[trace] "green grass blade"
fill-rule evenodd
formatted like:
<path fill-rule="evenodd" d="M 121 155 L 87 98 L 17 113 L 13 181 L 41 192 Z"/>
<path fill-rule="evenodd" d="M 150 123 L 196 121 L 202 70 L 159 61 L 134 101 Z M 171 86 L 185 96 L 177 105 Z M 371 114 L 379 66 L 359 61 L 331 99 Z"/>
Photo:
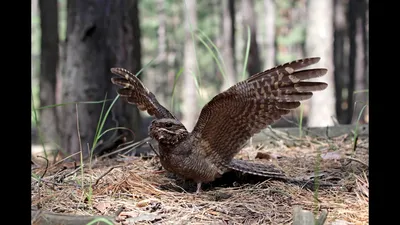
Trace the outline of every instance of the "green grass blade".
<path fill-rule="evenodd" d="M 127 130 L 131 131 L 131 132 L 134 136 L 134 132 L 130 129 L 125 127 L 116 127 L 108 129 L 99 135 L 98 138 L 99 139 L 106 133 L 110 131 L 121 129 L 119 130 Z"/>
<path fill-rule="evenodd" d="M 151 60 L 143 67 L 136 73 L 136 76 L 139 76 L 140 73 L 143 72 L 144 68 L 145 69 L 152 64 L 155 59 L 154 57 L 152 60 Z"/>
<path fill-rule="evenodd" d="M 192 71 L 188 71 L 193 77 L 195 84 L 196 89 L 199 96 L 201 96 L 200 93 L 200 87 L 199 80 L 201 79 L 196 79 L 196 74 Z"/>
<path fill-rule="evenodd" d="M 226 77 L 224 69 L 221 65 L 220 61 L 219 60 L 216 55 L 215 55 L 213 51 L 200 35 L 195 34 L 197 35 L 196 36 L 200 41 L 207 49 L 212 56 L 215 61 L 216 62 L 219 69 L 220 70 L 224 80 L 225 78 L 226 80 Z"/>
<path fill-rule="evenodd" d="M 196 30 L 199 31 L 206 39 L 212 46 L 217 53 L 218 54 L 219 62 L 220 60 L 222 64 L 222 68 L 224 69 L 220 69 L 220 70 L 223 75 L 225 80 L 225 75 L 226 67 L 224 63 L 224 61 L 222 55 L 216 46 L 212 41 L 202 30 L 198 29 Z M 218 63 L 217 59 L 216 62 Z"/>
<path fill-rule="evenodd" d="M 113 101 L 108 108 L 106 113 L 102 119 L 101 124 L 99 128 L 99 132 L 101 132 L 102 131 L 107 118 L 113 106 L 118 99 L 120 95 L 117 95 L 114 99 Z M 93 152 L 94 148 L 96 145 L 99 139 L 99 137 L 97 134 L 95 137 L 95 141 L 93 147 L 92 145 L 91 155 Z"/>
<path fill-rule="evenodd" d="M 40 120 L 39 122 L 37 112 L 34 105 L 34 103 L 33 92 L 31 92 L 31 101 L 32 110 L 34 117 L 35 125 L 36 123 L 39 139 L 43 148 L 43 152 L 46 159 L 48 158 L 46 148 L 45 150 L 45 146 L 42 133 L 40 127 Z"/>
<path fill-rule="evenodd" d="M 200 76 L 200 70 L 198 60 L 196 47 L 196 43 L 195 40 L 192 26 L 191 22 L 189 18 L 186 18 L 189 25 L 191 35 L 194 49 L 195 54 L 197 71 L 198 71 L 198 75 Z M 200 86 L 200 78 L 198 79 L 196 79 L 196 74 L 194 73 L 195 82 L 197 83 L 196 86 L 198 90 Z M 186 10 L 188 10 L 187 7 L 186 1 L 184 1 Z M 199 89 L 198 92 L 199 94 Z"/>
<path fill-rule="evenodd" d="M 98 138 L 97 138 L 100 131 L 99 129 L 100 127 L 100 123 L 97 123 L 96 132 L 95 130 L 95 135 L 96 139 L 95 137 L 93 141 L 92 147 L 93 149 L 96 145 L 98 140 Z M 99 118 L 99 122 L 101 119 L 104 111 L 105 103 L 106 102 L 103 102 L 101 112 Z M 105 95 L 105 100 L 107 97 L 107 92 Z"/>
<path fill-rule="evenodd" d="M 99 224 L 99 222 L 101 222 L 105 223 L 109 225 L 113 225 L 115 224 L 111 221 L 105 218 L 104 218 L 100 217 L 102 218 L 97 218 L 93 220 L 86 224 L 86 225 L 90 225 Z"/>
<path fill-rule="evenodd" d="M 358 90 L 353 92 L 353 94 L 364 93 L 368 93 L 369 91 L 369 89 L 366 89 L 362 90 Z"/>
<path fill-rule="evenodd" d="M 171 109 L 173 109 L 174 97 L 176 85 L 179 78 L 182 74 L 184 70 L 184 68 L 182 67 L 175 76 L 173 87 L 172 91 L 171 104 Z"/>
<path fill-rule="evenodd" d="M 242 80 L 244 80 L 246 76 L 246 71 L 248 60 L 250 47 L 250 43 L 251 33 L 250 28 L 251 27 L 247 26 L 247 41 L 246 52 L 244 62 L 242 76 Z"/>

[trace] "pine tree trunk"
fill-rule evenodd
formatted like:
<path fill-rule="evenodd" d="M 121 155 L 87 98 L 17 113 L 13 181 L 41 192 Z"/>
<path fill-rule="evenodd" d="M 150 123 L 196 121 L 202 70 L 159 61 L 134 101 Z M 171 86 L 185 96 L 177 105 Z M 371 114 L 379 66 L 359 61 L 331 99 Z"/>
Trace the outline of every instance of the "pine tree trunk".
<path fill-rule="evenodd" d="M 352 123 L 356 122 L 363 107 L 363 106 L 367 104 L 367 93 L 363 92 L 357 93 L 355 92 L 365 90 L 367 89 L 366 78 L 366 74 L 367 70 L 365 61 L 366 61 L 365 49 L 366 35 L 364 35 L 364 28 L 366 25 L 363 19 L 367 9 L 366 0 L 360 0 L 358 1 L 350 1 L 349 4 L 350 44 L 351 42 L 350 49 L 351 54 L 350 63 L 353 67 L 350 68 L 350 72 L 351 76 L 354 80 L 353 82 L 354 86 L 354 92 L 348 94 L 353 95 L 352 98 L 353 101 L 349 103 L 353 113 L 349 115 L 349 123 L 352 122 Z M 360 118 L 360 122 L 364 122 L 365 111 L 364 110 Z"/>
<path fill-rule="evenodd" d="M 274 0 L 264 0 L 265 14 L 265 27 L 266 31 L 265 38 L 266 45 L 265 54 L 265 60 L 264 69 L 268 69 L 274 67 L 276 63 L 275 42 L 276 37 L 275 34 L 276 25 L 275 24 L 275 20 L 276 14 L 275 16 L 276 9 L 275 5 Z"/>
<path fill-rule="evenodd" d="M 349 50 L 348 28 L 346 16 L 347 5 L 345 0 L 334 0 L 334 69 L 335 85 L 336 109 L 337 119 L 340 124 L 346 124 L 348 116 L 349 105 L 346 98 L 342 94 L 344 90 L 348 91 L 347 88 L 349 77 Z"/>
<path fill-rule="evenodd" d="M 183 91 L 183 110 L 182 108 L 183 117 L 182 122 L 189 131 L 191 131 L 196 123 L 199 112 L 198 108 L 198 99 L 196 87 L 194 78 L 195 74 L 198 74 L 195 49 L 194 43 L 191 32 L 197 28 L 196 0 L 186 0 L 185 15 L 185 35 L 184 58 L 184 72 L 183 76 L 184 80 Z"/>
<path fill-rule="evenodd" d="M 333 7 L 333 0 L 309 0 L 306 46 L 307 56 L 311 57 L 316 56 L 321 57 L 318 67 L 328 68 L 327 74 L 320 78 L 315 79 L 316 81 L 320 81 L 328 83 L 328 87 L 322 91 L 314 94 L 311 100 L 311 106 L 308 121 L 308 126 L 313 127 L 317 127 L 333 125 L 332 117 L 335 117 L 335 93 L 333 58 L 333 17 L 332 13 Z"/>
<path fill-rule="evenodd" d="M 139 41 L 140 35 L 137 4 L 137 0 L 126 0 L 120 1 L 106 0 L 102 1 L 88 0 L 69 0 L 67 7 L 67 25 L 66 58 L 65 66 L 62 76 L 62 102 L 93 101 L 103 100 L 107 93 L 107 99 L 113 99 L 116 95 L 116 88 L 110 81 L 111 76 L 110 67 L 123 67 L 134 72 L 140 71 L 140 45 Z M 76 112 L 76 104 L 62 106 L 62 147 L 69 154 L 77 152 L 81 149 L 84 156 L 89 155 L 88 144 L 91 149 L 100 115 L 102 104 L 78 104 Z M 103 131 L 112 127 L 127 127 L 135 132 L 136 138 L 140 137 L 140 118 L 136 107 L 125 103 L 121 99 L 116 102 L 105 124 Z M 106 142 L 115 132 L 109 132 L 101 138 Z M 79 120 L 79 133 L 76 125 Z M 108 110 L 109 101 L 104 108 Z M 133 138 L 129 135 L 128 140 Z M 117 132 L 127 132 L 121 130 Z M 79 155 L 74 159 L 79 159 Z"/>
<path fill-rule="evenodd" d="M 152 78 L 154 81 L 154 93 L 158 100 L 162 105 L 167 106 L 169 103 L 168 99 L 169 95 L 168 76 L 167 53 L 167 42 L 166 23 L 165 0 L 157 0 L 157 6 L 158 18 L 159 24 L 157 32 L 158 36 L 158 50 L 157 63 L 158 73 Z"/>
<path fill-rule="evenodd" d="M 222 3 L 222 11 L 223 9 L 222 17 L 223 29 L 222 34 L 223 38 L 222 45 L 222 56 L 224 61 L 225 67 L 226 76 L 221 87 L 221 92 L 227 89 L 233 85 L 237 82 L 237 78 L 235 66 L 234 61 L 235 63 L 234 44 L 235 15 L 234 6 L 234 0 L 223 0 Z"/>
<path fill-rule="evenodd" d="M 248 62 L 247 66 L 247 70 L 249 74 L 249 76 L 253 75 L 261 71 L 261 63 L 260 59 L 258 46 L 257 41 L 257 18 L 256 13 L 254 9 L 254 0 L 242 0 L 242 7 L 244 30 L 243 35 L 244 33 L 244 42 L 247 43 L 247 35 L 248 37 L 247 27 L 250 27 L 251 36 L 250 39 L 250 46 Z M 245 49 L 243 50 L 246 50 L 246 46 L 245 44 Z"/>
<path fill-rule="evenodd" d="M 58 35 L 58 19 L 57 0 L 39 0 L 40 15 L 41 23 L 41 44 L 40 67 L 40 77 L 39 81 L 40 91 L 40 107 L 56 104 L 55 94 L 56 86 L 56 76 L 59 52 L 58 51 L 59 38 Z M 51 143 L 49 142 L 57 143 L 59 139 L 58 134 L 58 122 L 56 108 L 52 106 L 52 108 L 43 109 L 39 111 L 40 115 L 40 131 L 43 135 L 45 142 Z"/>

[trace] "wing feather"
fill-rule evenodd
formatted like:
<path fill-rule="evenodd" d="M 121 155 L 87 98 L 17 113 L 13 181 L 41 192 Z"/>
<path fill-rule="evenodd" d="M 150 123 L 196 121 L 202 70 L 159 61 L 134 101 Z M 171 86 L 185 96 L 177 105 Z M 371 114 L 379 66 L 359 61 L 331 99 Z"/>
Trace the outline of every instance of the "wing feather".
<path fill-rule="evenodd" d="M 307 58 L 284 64 L 254 75 L 244 81 L 238 83 L 227 90 L 219 94 L 203 107 L 198 120 L 192 133 L 193 136 L 198 139 L 199 148 L 203 150 L 205 155 L 211 161 L 222 166 L 227 165 L 240 150 L 250 137 L 264 129 L 271 124 L 300 105 L 300 101 L 308 99 L 312 97 L 312 92 L 322 90 L 327 87 L 327 83 L 317 82 L 301 82 L 304 80 L 318 77 L 326 74 L 327 69 L 312 69 L 297 71 L 297 70 L 318 62 L 320 58 Z"/>
<path fill-rule="evenodd" d="M 153 93 L 148 90 L 143 84 L 134 74 L 127 70 L 122 68 L 111 68 L 111 72 L 119 76 L 111 78 L 112 83 L 124 87 L 117 90 L 117 93 L 129 103 L 132 104 L 136 104 L 141 111 L 147 111 L 149 115 L 154 116 L 158 119 L 167 118 L 175 118 L 168 110 L 159 103 Z"/>

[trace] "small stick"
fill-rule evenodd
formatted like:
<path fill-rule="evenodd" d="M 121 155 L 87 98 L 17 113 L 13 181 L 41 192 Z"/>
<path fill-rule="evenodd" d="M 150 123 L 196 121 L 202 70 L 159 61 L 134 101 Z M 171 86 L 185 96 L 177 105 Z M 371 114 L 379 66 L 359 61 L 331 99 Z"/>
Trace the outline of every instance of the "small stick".
<path fill-rule="evenodd" d="M 369 168 L 369 165 L 362 161 L 358 159 L 350 157 L 346 157 L 346 159 L 350 159 L 349 160 L 357 162 Z"/>
<path fill-rule="evenodd" d="M 96 186 L 100 180 L 101 179 L 106 175 L 112 171 L 114 169 L 120 167 L 122 167 L 122 165 L 118 165 L 120 166 L 114 166 L 109 169 L 109 170 L 104 173 L 98 178 L 97 179 L 94 185 L 92 186 Z"/>
<path fill-rule="evenodd" d="M 358 139 L 358 134 L 355 138 L 354 143 L 353 152 L 355 152 L 357 147 Z"/>
<path fill-rule="evenodd" d="M 46 173 L 48 168 L 49 163 L 48 159 L 39 155 L 36 157 L 38 157 L 42 158 L 46 160 L 46 165 L 44 173 L 41 175 L 40 179 L 42 179 Z"/>
<path fill-rule="evenodd" d="M 116 219 L 120 214 L 125 208 L 126 207 L 122 206 L 116 211 L 115 216 Z"/>

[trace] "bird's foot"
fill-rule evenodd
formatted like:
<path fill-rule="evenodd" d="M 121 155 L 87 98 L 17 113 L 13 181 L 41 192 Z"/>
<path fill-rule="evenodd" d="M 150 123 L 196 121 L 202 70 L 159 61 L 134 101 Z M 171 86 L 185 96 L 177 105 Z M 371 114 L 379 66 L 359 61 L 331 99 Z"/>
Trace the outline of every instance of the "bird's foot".
<path fill-rule="evenodd" d="M 200 194 L 201 190 L 202 192 L 201 187 L 202 183 L 201 182 L 197 182 L 197 186 L 196 195 Z"/>

